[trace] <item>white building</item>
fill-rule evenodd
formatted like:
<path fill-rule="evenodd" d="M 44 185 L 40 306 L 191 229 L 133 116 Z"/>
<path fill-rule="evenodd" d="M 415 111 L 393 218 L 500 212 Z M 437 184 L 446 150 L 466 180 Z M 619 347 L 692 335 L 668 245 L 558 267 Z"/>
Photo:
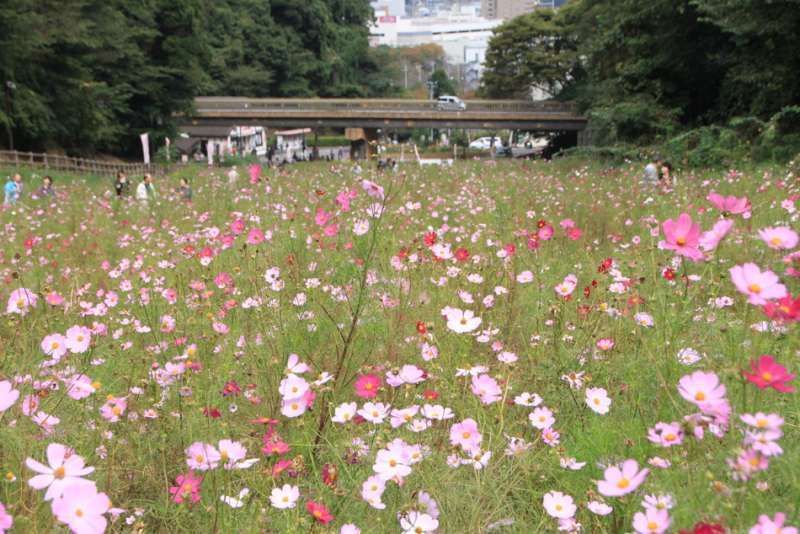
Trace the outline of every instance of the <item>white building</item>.
<path fill-rule="evenodd" d="M 464 65 L 477 61 L 482 63 L 493 29 L 503 22 L 499 20 L 488 20 L 472 16 L 452 15 L 445 17 L 398 18 L 394 20 L 379 20 L 371 29 L 370 37 L 372 46 L 385 45 L 392 47 L 413 46 L 431 43 L 439 44 L 444 50 L 447 62 L 454 65 Z"/>
<path fill-rule="evenodd" d="M 370 3 L 373 9 L 376 18 L 379 19 L 382 17 L 394 17 L 398 18 L 406 16 L 406 11 L 405 0 L 372 0 Z"/>

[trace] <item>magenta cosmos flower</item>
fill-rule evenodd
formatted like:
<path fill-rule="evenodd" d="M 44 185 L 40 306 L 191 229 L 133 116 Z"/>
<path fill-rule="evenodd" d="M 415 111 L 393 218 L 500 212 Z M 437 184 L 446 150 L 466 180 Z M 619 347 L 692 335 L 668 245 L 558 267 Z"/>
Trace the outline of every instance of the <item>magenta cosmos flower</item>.
<path fill-rule="evenodd" d="M 611 466 L 606 469 L 604 473 L 604 480 L 598 481 L 597 485 L 599 493 L 605 496 L 612 497 L 625 495 L 634 491 L 642 484 L 649 474 L 649 469 L 646 468 L 639 471 L 638 463 L 634 460 L 630 459 L 623 462 L 621 466 Z"/>
<path fill-rule="evenodd" d="M 176 486 L 170 487 L 169 491 L 173 496 L 173 502 L 180 504 L 186 501 L 195 503 L 200 501 L 200 493 L 203 477 L 197 476 L 190 472 L 176 476 Z"/>
<path fill-rule="evenodd" d="M 750 210 L 750 204 L 747 197 L 741 197 L 729 196 L 725 197 L 715 192 L 710 192 L 707 198 L 714 206 L 725 214 L 741 214 Z"/>
<path fill-rule="evenodd" d="M 788 373 L 786 368 L 779 364 L 769 355 L 762 355 L 757 362 L 751 360 L 751 374 L 743 370 L 743 375 L 760 389 L 764 389 L 770 387 L 778 391 L 787 393 L 794 392 L 795 388 L 789 384 L 795 377 L 795 374 Z"/>
<path fill-rule="evenodd" d="M 377 396 L 378 390 L 381 385 L 381 378 L 373 374 L 360 375 L 354 384 L 356 395 L 361 398 L 374 398 Z"/>
<path fill-rule="evenodd" d="M 659 242 L 659 248 L 663 250 L 672 250 L 677 254 L 688 258 L 694 261 L 698 261 L 703 259 L 703 253 L 699 250 L 700 226 L 696 223 L 694 223 L 689 215 L 685 213 L 681 213 L 677 220 L 667 219 L 662 225 L 666 239 Z"/>
<path fill-rule="evenodd" d="M 762 306 L 770 300 L 779 299 L 787 295 L 787 290 L 785 286 L 781 284 L 778 277 L 771 271 L 761 271 L 758 266 L 753 263 L 746 263 L 743 265 L 738 265 L 731 268 L 730 271 L 731 278 L 737 289 L 742 293 L 748 296 L 748 302 L 754 305 Z"/>

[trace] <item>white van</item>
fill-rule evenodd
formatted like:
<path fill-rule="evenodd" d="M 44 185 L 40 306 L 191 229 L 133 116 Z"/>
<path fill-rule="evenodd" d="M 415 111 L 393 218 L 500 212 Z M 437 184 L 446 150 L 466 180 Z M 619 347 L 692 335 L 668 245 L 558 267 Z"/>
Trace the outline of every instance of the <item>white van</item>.
<path fill-rule="evenodd" d="M 447 95 L 443 95 L 438 97 L 436 107 L 438 110 L 453 111 L 464 111 L 466 108 L 466 104 L 459 98 L 455 96 Z"/>

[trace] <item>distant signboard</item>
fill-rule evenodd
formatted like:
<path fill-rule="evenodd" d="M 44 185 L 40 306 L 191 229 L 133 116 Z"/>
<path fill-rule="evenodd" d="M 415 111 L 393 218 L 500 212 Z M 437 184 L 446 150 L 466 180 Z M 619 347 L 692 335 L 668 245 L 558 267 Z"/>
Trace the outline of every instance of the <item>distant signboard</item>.
<path fill-rule="evenodd" d="M 389 23 L 396 23 L 397 21 L 397 17 L 393 15 L 385 15 L 378 17 L 379 24 L 380 23 L 386 24 Z"/>

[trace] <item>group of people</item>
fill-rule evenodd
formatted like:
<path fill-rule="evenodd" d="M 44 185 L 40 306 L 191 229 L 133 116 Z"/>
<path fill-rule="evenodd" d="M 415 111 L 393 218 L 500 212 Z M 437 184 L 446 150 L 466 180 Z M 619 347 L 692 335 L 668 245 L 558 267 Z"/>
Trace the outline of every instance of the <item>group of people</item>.
<path fill-rule="evenodd" d="M 136 186 L 135 195 L 135 199 L 144 205 L 148 204 L 150 200 L 157 198 L 157 194 L 151 173 L 145 173 L 140 183 Z M 117 198 L 129 197 L 130 193 L 131 183 L 124 171 L 119 171 L 114 182 L 114 188 Z M 183 201 L 191 201 L 193 193 L 187 178 L 183 177 L 180 181 L 180 185 L 177 191 Z"/>
<path fill-rule="evenodd" d="M 656 158 L 655 161 L 651 161 L 645 166 L 643 178 L 643 182 L 647 185 L 657 185 L 663 187 L 670 187 L 675 185 L 675 178 L 673 175 L 672 165 L 667 161 L 660 158 Z"/>
<path fill-rule="evenodd" d="M 10 206 L 14 205 L 21 200 L 23 192 L 23 181 L 21 173 L 15 173 L 4 186 L 4 195 L 3 206 Z M 53 186 L 53 180 L 49 175 L 45 175 L 42 180 L 42 184 L 34 193 L 33 198 L 41 198 L 52 197 L 55 193 Z"/>

